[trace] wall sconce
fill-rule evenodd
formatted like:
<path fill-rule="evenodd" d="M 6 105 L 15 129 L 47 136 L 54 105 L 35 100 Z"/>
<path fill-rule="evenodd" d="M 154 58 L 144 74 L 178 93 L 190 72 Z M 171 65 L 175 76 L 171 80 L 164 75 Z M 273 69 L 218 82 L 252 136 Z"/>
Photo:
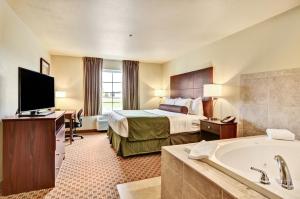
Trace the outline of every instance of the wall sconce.
<path fill-rule="evenodd" d="M 66 92 L 64 91 L 56 91 L 55 93 L 55 97 L 58 98 L 65 98 L 66 96 Z"/>
<path fill-rule="evenodd" d="M 162 98 L 166 96 L 166 90 L 158 89 L 160 90 L 155 90 L 154 94 L 157 98 L 158 97 Z"/>
<path fill-rule="evenodd" d="M 214 115 L 214 111 L 215 105 L 217 101 L 218 98 L 222 96 L 222 85 L 218 84 L 205 84 L 203 90 L 203 96 L 206 97 L 211 97 L 213 101 L 213 117 Z M 211 120 L 217 120 L 217 118 L 211 117 L 213 118 L 208 118 Z"/>
<path fill-rule="evenodd" d="M 154 95 L 155 97 L 159 97 L 160 98 L 159 103 L 160 104 L 161 104 L 163 100 L 164 99 L 162 98 L 167 96 L 167 94 L 166 90 L 159 89 L 154 91 Z"/>

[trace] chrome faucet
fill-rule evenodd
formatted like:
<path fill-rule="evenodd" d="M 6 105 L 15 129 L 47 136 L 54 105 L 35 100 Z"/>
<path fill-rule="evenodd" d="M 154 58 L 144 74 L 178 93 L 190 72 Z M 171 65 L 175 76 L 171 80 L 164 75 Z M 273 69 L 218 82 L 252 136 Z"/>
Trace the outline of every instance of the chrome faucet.
<path fill-rule="evenodd" d="M 270 184 L 270 182 L 266 172 L 260 169 L 258 169 L 254 167 L 250 167 L 250 169 L 261 173 L 260 183 L 265 184 Z"/>
<path fill-rule="evenodd" d="M 277 161 L 280 175 L 280 182 L 282 187 L 286 189 L 291 190 L 294 188 L 291 176 L 287 165 L 285 161 L 282 156 L 278 155 L 277 155 L 273 158 Z"/>

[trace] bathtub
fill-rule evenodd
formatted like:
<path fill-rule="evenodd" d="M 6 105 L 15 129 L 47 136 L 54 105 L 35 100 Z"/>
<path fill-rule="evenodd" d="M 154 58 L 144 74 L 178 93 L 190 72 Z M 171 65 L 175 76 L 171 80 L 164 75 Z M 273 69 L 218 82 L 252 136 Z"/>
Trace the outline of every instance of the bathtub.
<path fill-rule="evenodd" d="M 214 154 L 208 159 L 203 161 L 220 170 L 260 193 L 270 198 L 300 199 L 300 141 L 288 141 L 270 140 L 263 136 L 261 137 L 234 139 L 218 143 L 218 146 Z M 274 155 L 280 155 L 285 159 L 290 171 L 294 186 L 293 190 L 284 189 L 278 182 L 279 176 L 279 172 L 276 161 L 274 159 Z M 264 185 L 259 182 L 261 174 L 250 169 L 251 166 L 264 170 L 267 174 L 270 180 L 271 184 L 268 185 Z"/>

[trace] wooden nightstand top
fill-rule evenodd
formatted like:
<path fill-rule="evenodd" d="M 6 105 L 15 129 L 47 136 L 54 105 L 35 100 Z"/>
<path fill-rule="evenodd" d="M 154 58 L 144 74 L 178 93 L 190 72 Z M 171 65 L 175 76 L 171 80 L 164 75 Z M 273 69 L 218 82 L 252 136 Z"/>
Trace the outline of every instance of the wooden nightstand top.
<path fill-rule="evenodd" d="M 237 131 L 237 123 L 223 123 L 219 120 L 200 120 L 200 129 L 202 133 L 206 132 L 214 134 L 219 135 L 219 139 L 234 138 L 236 137 Z"/>
<path fill-rule="evenodd" d="M 202 119 L 199 121 L 204 122 L 220 125 L 228 125 L 237 124 L 237 122 L 229 123 L 224 123 L 219 120 L 214 120 Z"/>

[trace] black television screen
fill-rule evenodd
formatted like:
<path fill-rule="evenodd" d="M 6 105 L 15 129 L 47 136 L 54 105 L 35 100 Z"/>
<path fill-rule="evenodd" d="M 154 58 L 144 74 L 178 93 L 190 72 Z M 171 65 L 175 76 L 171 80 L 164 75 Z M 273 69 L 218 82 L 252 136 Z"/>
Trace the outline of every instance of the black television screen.
<path fill-rule="evenodd" d="M 26 111 L 31 111 L 49 108 L 55 107 L 55 97 L 54 82 L 54 78 L 37 72 L 32 71 L 19 67 L 19 112 Z"/>

